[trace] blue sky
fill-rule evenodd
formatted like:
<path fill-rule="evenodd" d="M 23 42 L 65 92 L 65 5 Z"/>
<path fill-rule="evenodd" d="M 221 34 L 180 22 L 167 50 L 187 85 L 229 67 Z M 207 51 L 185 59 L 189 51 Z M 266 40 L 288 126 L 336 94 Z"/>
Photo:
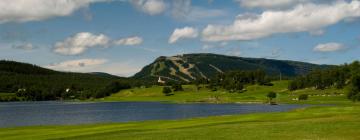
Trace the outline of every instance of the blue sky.
<path fill-rule="evenodd" d="M 30 63 L 58 70 L 83 72 L 98 71 L 124 76 L 129 76 L 135 73 L 159 56 L 168 56 L 186 53 L 214 53 L 244 57 L 252 57 L 302 61 L 320 64 L 340 64 L 347 63 L 360 59 L 360 0 L 331 0 L 327 1 L 315 0 L 188 0 L 74 0 L 59 0 L 55 1 L 41 0 L 2 0 L 0 4 L 0 9 L 5 9 L 0 15 L 0 59 L 12 60 Z"/>

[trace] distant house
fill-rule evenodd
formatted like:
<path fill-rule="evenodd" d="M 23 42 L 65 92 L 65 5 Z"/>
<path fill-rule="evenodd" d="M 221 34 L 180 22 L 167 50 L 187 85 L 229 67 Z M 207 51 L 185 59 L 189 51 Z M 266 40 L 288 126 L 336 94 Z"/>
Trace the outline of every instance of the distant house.
<path fill-rule="evenodd" d="M 18 89 L 18 92 L 26 91 L 26 89 L 24 88 L 20 88 L 22 89 Z"/>
<path fill-rule="evenodd" d="M 162 80 L 160 76 L 159 75 L 158 83 L 165 84 L 165 81 Z"/>

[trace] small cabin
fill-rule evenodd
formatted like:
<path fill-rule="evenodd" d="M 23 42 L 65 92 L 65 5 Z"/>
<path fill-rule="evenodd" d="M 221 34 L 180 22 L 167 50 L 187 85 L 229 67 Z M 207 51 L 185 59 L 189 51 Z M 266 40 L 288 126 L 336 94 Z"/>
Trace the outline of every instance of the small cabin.
<path fill-rule="evenodd" d="M 159 77 L 158 82 L 158 83 L 165 84 L 166 82 L 161 79 L 161 77 Z"/>

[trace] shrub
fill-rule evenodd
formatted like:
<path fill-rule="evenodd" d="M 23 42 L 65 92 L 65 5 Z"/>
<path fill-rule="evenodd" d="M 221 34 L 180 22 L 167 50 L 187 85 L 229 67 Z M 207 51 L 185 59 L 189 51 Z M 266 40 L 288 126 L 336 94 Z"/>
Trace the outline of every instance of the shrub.
<path fill-rule="evenodd" d="M 299 94 L 298 100 L 307 100 L 308 99 L 308 95 L 306 94 L 301 94 L 300 96 Z"/>
<path fill-rule="evenodd" d="M 267 96 L 269 100 L 269 104 L 276 104 L 276 103 L 272 101 L 275 97 L 276 99 L 277 94 L 276 93 L 271 91 L 271 92 L 268 93 Z"/>
<path fill-rule="evenodd" d="M 351 80 L 351 86 L 350 90 L 348 94 L 348 98 L 354 101 L 360 101 L 360 75 L 355 75 L 357 76 L 353 76 Z"/>
<path fill-rule="evenodd" d="M 165 86 L 165 88 L 164 86 L 162 92 L 163 92 L 165 96 L 171 96 L 172 94 L 171 93 L 172 91 L 170 87 Z"/>
<path fill-rule="evenodd" d="M 267 96 L 271 101 L 274 97 L 275 99 L 277 95 L 276 94 L 276 93 L 271 91 L 271 93 L 270 91 L 267 95 Z"/>
<path fill-rule="evenodd" d="M 172 88 L 174 92 L 179 91 L 183 91 L 183 88 L 181 84 L 176 84 L 172 85 Z"/>

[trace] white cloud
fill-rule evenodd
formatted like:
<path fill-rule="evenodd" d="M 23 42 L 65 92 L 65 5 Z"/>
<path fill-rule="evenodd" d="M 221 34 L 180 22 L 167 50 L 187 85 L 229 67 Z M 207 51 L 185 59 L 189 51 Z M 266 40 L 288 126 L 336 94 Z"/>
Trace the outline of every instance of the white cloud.
<path fill-rule="evenodd" d="M 87 69 L 91 68 L 98 65 L 101 65 L 107 62 L 109 60 L 103 59 L 80 59 L 78 60 L 71 60 L 58 63 L 56 63 L 45 66 L 47 68 L 62 71 L 67 71 L 78 72 L 82 72 Z"/>
<path fill-rule="evenodd" d="M 237 49 L 232 49 L 226 53 L 228 54 L 226 55 L 235 56 L 242 56 L 243 54 L 243 53 L 240 49 L 236 48 Z"/>
<path fill-rule="evenodd" d="M 164 1 L 162 0 L 130 0 L 131 4 L 135 6 L 138 9 L 147 14 L 151 15 L 155 15 L 160 14 L 165 11 L 166 7 L 166 5 Z"/>
<path fill-rule="evenodd" d="M 93 71 L 100 72 L 104 72 L 109 73 L 114 75 L 123 76 L 131 76 L 136 73 L 140 71 L 142 67 L 141 65 L 137 66 L 133 65 L 138 63 L 124 62 L 117 62 L 115 63 L 110 63 L 106 64 L 93 68 L 89 70 L 86 71 L 88 71 L 95 72 Z"/>
<path fill-rule="evenodd" d="M 198 30 L 194 28 L 190 27 L 186 27 L 182 28 L 176 28 L 170 37 L 168 41 L 171 45 L 172 44 L 176 42 L 180 39 L 189 38 L 196 38 L 198 35 Z"/>
<path fill-rule="evenodd" d="M 113 43 L 116 45 L 129 45 L 127 46 L 139 45 L 143 43 L 143 39 L 141 37 L 135 36 L 134 37 L 130 37 L 117 40 L 116 39 Z"/>
<path fill-rule="evenodd" d="M 310 0 L 237 0 L 235 1 L 239 2 L 242 7 L 251 8 L 281 8 L 296 5 L 296 4 L 308 2 Z"/>
<path fill-rule="evenodd" d="M 215 45 L 205 44 L 204 44 L 202 48 L 204 50 L 211 49 L 217 47 Z"/>
<path fill-rule="evenodd" d="M 53 52 L 64 55 L 75 55 L 80 54 L 84 52 L 89 48 L 97 47 L 98 46 L 103 47 L 107 47 L 109 44 L 110 38 L 103 34 L 99 34 L 97 35 L 87 32 L 80 32 L 82 33 L 78 33 L 75 35 L 66 39 L 63 41 L 55 43 Z"/>
<path fill-rule="evenodd" d="M 71 60 L 58 63 L 56 63 L 45 66 L 47 68 L 61 71 L 80 72 L 104 72 L 116 75 L 123 76 L 130 76 L 134 74 L 139 71 L 140 71 L 141 67 L 142 66 L 133 66 L 134 63 L 122 62 L 123 63 L 116 62 L 118 63 L 112 63 L 108 61 L 110 60 L 104 59 L 79 59 L 77 60 Z"/>
<path fill-rule="evenodd" d="M 204 19 L 208 18 L 212 18 L 224 16 L 228 13 L 223 10 L 217 9 L 210 9 L 198 7 L 192 7 L 191 11 L 189 11 L 189 12 L 184 18 L 185 20 L 192 21 Z"/>
<path fill-rule="evenodd" d="M 325 34 L 325 31 L 323 30 L 316 30 L 312 31 L 309 31 L 310 35 L 315 36 L 320 36 Z"/>
<path fill-rule="evenodd" d="M 343 1 L 339 1 L 332 4 L 304 4 L 296 6 L 294 9 L 283 11 L 265 11 L 261 14 L 258 15 L 254 14 L 249 14 L 239 15 L 231 25 L 209 25 L 202 31 L 203 40 L 208 41 L 216 41 L 239 40 L 252 40 L 269 36 L 275 34 L 279 33 L 302 32 L 309 32 L 319 30 L 330 25 L 335 24 L 346 19 L 351 18 L 356 18 L 360 16 L 360 1 L 354 0 L 350 2 Z"/>
<path fill-rule="evenodd" d="M 112 40 L 111 38 L 106 35 L 102 34 L 95 34 L 87 32 L 81 32 L 69 37 L 63 41 L 57 42 L 54 45 L 53 52 L 63 55 L 77 55 L 83 53 L 90 48 L 99 47 L 106 48 L 110 46 L 117 45 L 123 45 L 130 46 L 142 44 L 143 40 L 141 37 L 135 36 L 116 40 Z"/>
<path fill-rule="evenodd" d="M 227 46 L 228 44 L 228 42 L 220 42 L 222 43 L 214 44 L 204 44 L 202 48 L 204 50 L 206 50 L 216 48 L 223 48 Z"/>
<path fill-rule="evenodd" d="M 107 1 L 109 0 L 0 0 L 0 7 L 1 10 L 0 15 L 0 23 L 11 22 L 19 22 L 38 21 L 46 19 L 53 17 L 58 17 L 71 15 L 72 13 L 81 8 L 88 7 L 91 3 Z"/>
<path fill-rule="evenodd" d="M 225 16 L 228 13 L 224 10 L 218 9 L 213 9 L 205 8 L 194 6 L 191 5 L 191 0 L 176 0 L 172 2 L 171 13 L 172 17 L 173 17 L 180 20 L 191 21 L 200 21 L 206 18 L 212 18 Z"/>
<path fill-rule="evenodd" d="M 171 11 L 172 16 L 179 19 L 186 18 L 189 14 L 192 8 L 191 4 L 191 0 L 175 0 L 174 2 L 173 0 Z"/>
<path fill-rule="evenodd" d="M 13 45 L 12 48 L 17 49 L 28 50 L 32 50 L 36 48 L 37 48 L 37 47 L 30 43 L 26 43 L 26 44 Z"/>
<path fill-rule="evenodd" d="M 268 58 L 272 59 L 279 58 L 281 55 L 282 50 L 279 48 L 274 48 L 271 50 L 271 54 L 270 55 L 266 54 L 264 57 L 264 58 Z"/>
<path fill-rule="evenodd" d="M 343 44 L 337 43 L 332 42 L 332 43 L 319 44 L 315 47 L 314 47 L 313 51 L 320 52 L 333 52 L 340 51 L 345 49 L 345 46 Z"/>
<path fill-rule="evenodd" d="M 330 57 L 323 56 L 322 57 L 315 59 L 309 60 L 305 60 L 308 61 L 309 63 L 318 64 L 327 64 L 331 63 L 331 59 L 328 58 Z"/>

